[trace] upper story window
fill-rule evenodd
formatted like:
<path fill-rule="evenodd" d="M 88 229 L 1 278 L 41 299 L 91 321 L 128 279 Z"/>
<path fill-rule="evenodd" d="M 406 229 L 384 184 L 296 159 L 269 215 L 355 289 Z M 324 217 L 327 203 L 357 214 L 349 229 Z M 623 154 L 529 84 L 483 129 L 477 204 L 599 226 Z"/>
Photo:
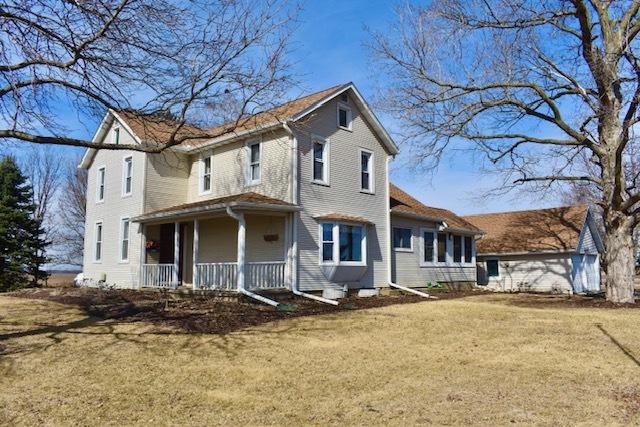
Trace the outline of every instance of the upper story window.
<path fill-rule="evenodd" d="M 248 144 L 248 163 L 247 161 L 248 168 L 247 172 L 248 184 L 253 185 L 260 183 L 261 175 L 261 142 L 253 142 Z"/>
<path fill-rule="evenodd" d="M 129 218 L 121 218 L 120 243 L 120 261 L 124 262 L 128 261 L 129 257 L 129 242 L 130 226 L 130 222 Z"/>
<path fill-rule="evenodd" d="M 330 264 L 357 265 L 366 265 L 366 244 L 365 231 L 364 227 L 360 225 L 341 223 L 320 223 L 321 245 L 321 263 Z"/>
<path fill-rule="evenodd" d="M 312 171 L 313 181 L 319 183 L 328 184 L 328 144 L 326 140 L 314 139 L 313 142 L 313 169 Z"/>
<path fill-rule="evenodd" d="M 373 153 L 367 150 L 361 149 L 360 152 L 360 178 L 361 190 L 364 192 L 373 193 Z"/>
<path fill-rule="evenodd" d="M 120 143 L 120 127 L 114 127 L 112 133 L 112 143 L 117 145 L 118 144 Z"/>
<path fill-rule="evenodd" d="M 208 155 L 201 157 L 199 167 L 199 173 L 200 177 L 199 182 L 199 190 L 200 194 L 205 194 L 211 192 L 212 184 L 212 155 Z"/>
<path fill-rule="evenodd" d="M 132 180 L 133 164 L 133 160 L 132 156 L 128 156 L 123 159 L 123 182 L 122 195 L 125 196 L 131 195 L 132 191 Z"/>
<path fill-rule="evenodd" d="M 338 127 L 348 130 L 352 130 L 352 113 L 351 108 L 346 105 L 339 103 L 337 109 L 337 117 Z"/>
<path fill-rule="evenodd" d="M 396 251 L 412 251 L 412 232 L 411 228 L 403 228 L 393 227 L 393 246 Z"/>
<path fill-rule="evenodd" d="M 105 192 L 106 166 L 101 166 L 103 167 L 98 168 L 97 172 L 96 189 L 96 201 L 101 202 L 104 200 Z"/>
<path fill-rule="evenodd" d="M 100 262 L 102 257 L 102 245 L 103 225 L 100 221 L 95 224 L 94 247 L 94 262 Z"/>

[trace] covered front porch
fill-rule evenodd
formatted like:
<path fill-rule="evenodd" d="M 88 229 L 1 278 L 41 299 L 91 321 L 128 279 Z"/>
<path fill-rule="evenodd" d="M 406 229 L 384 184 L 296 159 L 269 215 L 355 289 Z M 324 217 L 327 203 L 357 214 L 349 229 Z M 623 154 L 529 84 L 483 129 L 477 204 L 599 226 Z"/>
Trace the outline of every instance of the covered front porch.
<path fill-rule="evenodd" d="M 294 210 L 292 205 L 280 205 L 275 207 L 231 205 L 227 204 L 191 212 L 188 208 L 180 209 L 170 215 L 140 217 L 144 246 L 141 252 L 140 287 L 149 288 L 174 289 L 181 287 L 204 291 L 243 291 L 289 289 L 291 284 L 290 263 L 290 221 Z"/>

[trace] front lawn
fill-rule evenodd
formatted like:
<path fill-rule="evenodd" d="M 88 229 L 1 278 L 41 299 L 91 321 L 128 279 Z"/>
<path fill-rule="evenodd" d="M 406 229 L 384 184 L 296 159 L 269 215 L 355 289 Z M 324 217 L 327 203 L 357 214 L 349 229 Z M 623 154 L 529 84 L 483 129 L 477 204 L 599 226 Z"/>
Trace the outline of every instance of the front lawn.
<path fill-rule="evenodd" d="M 116 316 L 107 320 L 88 315 L 86 309 L 42 300 L 0 296 L 0 425 L 283 425 L 370 424 L 374 425 L 455 424 L 638 424 L 640 420 L 640 310 L 581 307 L 530 295 L 488 295 L 396 305 L 360 310 L 338 311 L 320 316 L 290 317 L 224 334 L 197 333 L 165 323 L 156 323 Z"/>

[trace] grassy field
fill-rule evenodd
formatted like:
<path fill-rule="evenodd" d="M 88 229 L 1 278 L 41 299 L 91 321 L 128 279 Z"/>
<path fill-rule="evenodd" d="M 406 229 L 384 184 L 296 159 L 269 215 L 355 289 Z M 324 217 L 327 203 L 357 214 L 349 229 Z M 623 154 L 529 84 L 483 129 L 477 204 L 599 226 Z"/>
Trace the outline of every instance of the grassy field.
<path fill-rule="evenodd" d="M 0 425 L 323 425 L 332 424 L 365 425 L 466 424 L 619 425 L 640 423 L 640 309 L 571 308 L 531 303 L 535 297 L 511 295 L 485 295 L 460 299 L 393 306 L 321 316 L 289 319 L 226 335 L 189 334 L 143 323 L 122 323 L 92 319 L 73 307 L 45 301 L 0 297 Z"/>

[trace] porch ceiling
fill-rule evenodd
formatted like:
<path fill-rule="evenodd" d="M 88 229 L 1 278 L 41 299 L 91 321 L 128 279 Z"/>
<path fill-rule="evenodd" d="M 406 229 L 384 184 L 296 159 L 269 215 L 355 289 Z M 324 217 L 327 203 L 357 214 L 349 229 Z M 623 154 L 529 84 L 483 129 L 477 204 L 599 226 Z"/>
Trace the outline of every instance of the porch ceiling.
<path fill-rule="evenodd" d="M 247 210 L 257 210 L 287 212 L 302 210 L 299 206 L 290 203 L 282 200 L 273 198 L 253 192 L 248 192 L 235 195 L 220 197 L 192 203 L 178 205 L 146 213 L 133 218 L 132 221 L 142 223 L 155 221 L 163 219 L 174 219 L 208 213 L 224 212 L 228 206 L 229 207 Z"/>

